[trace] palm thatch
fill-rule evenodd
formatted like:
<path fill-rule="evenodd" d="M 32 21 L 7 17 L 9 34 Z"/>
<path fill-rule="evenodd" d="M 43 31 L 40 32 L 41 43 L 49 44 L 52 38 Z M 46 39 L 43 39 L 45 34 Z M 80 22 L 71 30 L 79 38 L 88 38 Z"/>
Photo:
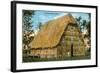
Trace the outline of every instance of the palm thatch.
<path fill-rule="evenodd" d="M 56 46 L 59 42 L 65 29 L 67 25 L 71 23 L 72 24 L 76 24 L 76 20 L 72 17 L 74 16 L 70 16 L 66 15 L 64 16 L 54 20 L 52 20 L 48 22 L 41 27 L 41 29 L 35 37 L 34 35 L 34 39 L 30 44 L 31 48 L 45 48 L 52 47 Z"/>

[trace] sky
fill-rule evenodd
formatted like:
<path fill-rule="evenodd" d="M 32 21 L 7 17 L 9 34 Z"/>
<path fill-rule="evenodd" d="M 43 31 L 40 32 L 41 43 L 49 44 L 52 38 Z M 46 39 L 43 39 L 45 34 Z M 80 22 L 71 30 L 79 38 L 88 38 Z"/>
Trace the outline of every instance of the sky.
<path fill-rule="evenodd" d="M 39 23 L 42 23 L 42 25 L 46 22 L 50 21 L 51 20 L 56 19 L 63 16 L 68 14 L 69 12 L 60 12 L 48 11 L 41 11 L 37 10 L 39 11 L 34 11 L 34 15 L 32 17 L 32 22 L 33 20 L 32 26 L 33 24 L 33 29 L 36 33 L 39 29 L 38 28 Z M 89 20 L 89 18 L 88 13 L 82 13 L 74 12 L 70 12 L 72 15 L 74 18 L 79 18 L 77 17 L 81 16 L 83 20 Z"/>

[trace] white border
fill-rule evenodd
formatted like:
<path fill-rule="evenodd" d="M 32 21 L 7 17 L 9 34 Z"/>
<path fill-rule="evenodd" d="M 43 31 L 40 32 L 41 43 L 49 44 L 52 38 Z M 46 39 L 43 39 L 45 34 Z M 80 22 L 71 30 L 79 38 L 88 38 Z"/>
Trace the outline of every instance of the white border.
<path fill-rule="evenodd" d="M 93 65 L 95 65 L 96 61 L 95 62 L 96 52 L 96 43 L 94 42 L 96 39 L 95 33 L 97 32 L 95 30 L 96 26 L 96 22 L 95 17 L 96 19 L 96 14 L 94 13 L 96 13 L 94 8 L 83 8 L 79 7 L 81 8 L 77 7 L 67 7 L 67 6 L 65 7 L 61 6 L 63 7 L 57 6 L 50 6 L 40 5 L 36 5 L 32 4 L 34 5 L 22 4 L 17 4 L 17 12 L 16 10 L 17 14 L 17 18 L 16 20 L 17 32 L 16 30 L 17 36 L 17 42 L 16 47 L 17 45 L 16 49 L 17 53 L 16 55 L 17 59 L 16 58 L 17 62 L 16 60 L 17 64 L 16 62 L 17 66 L 17 70 L 28 69 L 32 69 L 45 68 L 60 67 L 65 67 L 78 66 Z M 23 9 L 32 10 L 40 10 L 55 11 L 59 11 L 57 10 L 61 11 L 72 12 L 77 12 L 75 11 L 80 12 L 86 12 L 91 13 L 91 39 L 92 37 L 91 42 L 92 45 L 91 46 L 91 54 L 92 52 L 91 56 L 91 59 L 89 60 L 81 60 L 65 61 L 61 61 L 45 62 L 37 62 L 33 63 L 35 62 L 31 63 L 22 63 L 22 11 Z"/>

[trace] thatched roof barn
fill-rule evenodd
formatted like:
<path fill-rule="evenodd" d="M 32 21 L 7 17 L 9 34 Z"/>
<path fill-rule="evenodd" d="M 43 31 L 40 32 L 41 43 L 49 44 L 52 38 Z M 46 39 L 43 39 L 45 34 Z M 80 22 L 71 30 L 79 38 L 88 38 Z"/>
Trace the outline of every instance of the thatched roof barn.
<path fill-rule="evenodd" d="M 52 57 L 51 58 L 55 57 L 58 58 L 72 56 L 80 56 L 85 55 L 85 46 L 81 31 L 80 30 L 77 24 L 77 21 L 73 18 L 74 17 L 70 15 L 66 15 L 61 17 L 60 17 L 56 19 L 50 21 L 44 24 L 41 28 L 37 35 L 35 35 L 33 41 L 28 45 L 30 46 L 32 51 L 31 55 L 33 56 L 36 55 L 41 57 L 42 58 L 44 57 L 45 58 L 49 57 L 48 58 Z"/>

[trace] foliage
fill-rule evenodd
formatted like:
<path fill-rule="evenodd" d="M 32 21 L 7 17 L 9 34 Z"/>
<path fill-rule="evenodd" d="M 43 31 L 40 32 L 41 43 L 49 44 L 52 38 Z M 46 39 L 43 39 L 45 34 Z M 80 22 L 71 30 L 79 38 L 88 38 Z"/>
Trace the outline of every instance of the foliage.
<path fill-rule="evenodd" d="M 30 37 L 31 34 L 35 32 L 33 31 L 32 26 L 33 28 L 32 23 L 32 16 L 34 13 L 34 11 L 30 10 L 23 10 L 23 26 L 22 24 L 23 30 L 22 29 L 23 33 L 23 42 L 24 48 L 28 48 L 30 46 L 28 46 L 31 41 L 33 38 L 34 37 Z"/>
<path fill-rule="evenodd" d="M 88 17 L 89 15 L 89 21 L 88 21 L 84 19 L 80 16 L 77 18 L 76 18 L 78 25 L 79 26 L 81 31 L 84 32 L 82 31 L 87 30 L 87 35 L 89 38 L 91 33 L 90 32 L 91 28 L 90 30 L 91 25 L 89 24 L 91 24 L 90 21 L 91 16 L 89 12 Z"/>
<path fill-rule="evenodd" d="M 86 44 L 87 45 L 89 46 L 85 48 L 87 48 L 86 55 L 89 55 L 90 53 L 91 47 L 90 49 L 91 41 L 91 14 L 89 12 L 88 15 L 89 16 L 88 20 L 82 19 L 82 17 L 81 16 L 77 18 L 76 19 L 81 31 L 84 32 L 85 30 L 85 34 L 83 35 L 85 39 L 84 38 L 84 40 Z M 89 41 L 86 42 L 85 38 L 86 39 Z"/>

